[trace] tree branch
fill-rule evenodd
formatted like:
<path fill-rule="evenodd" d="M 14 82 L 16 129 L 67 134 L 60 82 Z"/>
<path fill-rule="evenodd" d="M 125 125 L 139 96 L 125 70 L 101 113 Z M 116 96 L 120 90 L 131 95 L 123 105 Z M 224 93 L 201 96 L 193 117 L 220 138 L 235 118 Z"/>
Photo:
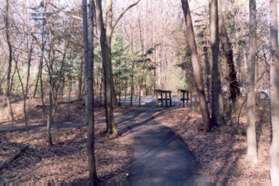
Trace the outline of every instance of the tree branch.
<path fill-rule="evenodd" d="M 119 15 L 114 24 L 112 28 L 112 33 L 111 33 L 112 35 L 114 31 L 120 21 L 129 10 L 139 4 L 141 0 L 139 0 L 129 6 Z"/>

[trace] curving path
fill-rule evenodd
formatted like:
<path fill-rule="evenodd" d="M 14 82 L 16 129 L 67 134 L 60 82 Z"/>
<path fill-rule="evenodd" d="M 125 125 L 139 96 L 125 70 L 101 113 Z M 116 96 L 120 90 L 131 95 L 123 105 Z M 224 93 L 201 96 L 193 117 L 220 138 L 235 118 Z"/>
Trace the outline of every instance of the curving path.
<path fill-rule="evenodd" d="M 131 126 L 130 128 L 129 135 L 133 135 L 135 143 L 134 146 L 134 161 L 128 170 L 127 185 L 138 186 L 157 186 L 196 185 L 208 185 L 206 184 L 201 184 L 201 180 L 197 178 L 196 174 L 198 169 L 198 165 L 194 157 L 188 149 L 187 145 L 170 129 L 157 123 L 153 120 L 149 120 L 148 122 L 144 122 L 136 127 Z M 147 113 L 153 114 L 161 111 L 149 109 L 144 112 L 146 118 L 151 115 Z"/>

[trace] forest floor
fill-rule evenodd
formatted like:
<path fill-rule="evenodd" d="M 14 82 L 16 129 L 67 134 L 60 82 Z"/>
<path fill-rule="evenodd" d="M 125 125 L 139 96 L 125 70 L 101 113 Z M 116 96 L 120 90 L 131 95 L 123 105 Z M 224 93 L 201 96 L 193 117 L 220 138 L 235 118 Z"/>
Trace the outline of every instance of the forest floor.
<path fill-rule="evenodd" d="M 28 183 L 32 182 L 37 183 L 59 182 L 64 183 L 78 183 L 87 182 L 88 171 L 87 167 L 87 150 L 86 146 L 87 136 L 87 129 L 84 125 L 83 106 L 82 102 L 78 102 L 73 104 L 67 104 L 60 106 L 56 114 L 56 124 L 53 130 L 54 145 L 50 148 L 47 143 L 46 126 L 42 123 L 40 110 L 31 112 L 32 118 L 27 129 L 21 120 L 12 124 L 3 122 L 0 126 L 0 165 L 15 153 L 23 146 L 28 145 L 28 149 L 22 153 L 19 157 L 5 168 L 0 171 L 0 182 L 5 182 Z M 127 136 L 115 138 L 104 137 L 102 133 L 105 129 L 105 123 L 104 112 L 102 109 L 98 109 L 95 114 L 96 118 L 96 153 L 97 159 L 98 175 L 101 180 L 105 180 L 113 178 L 120 173 L 127 167 L 132 159 L 133 150 L 131 144 L 133 143 L 132 139 Z M 133 109 L 117 109 L 116 114 L 117 122 L 121 124 L 121 115 L 128 117 Z M 116 176 L 117 178 L 123 176 Z"/>
<path fill-rule="evenodd" d="M 139 144 L 138 139 L 133 132 L 137 131 L 143 127 L 155 124 L 166 128 L 177 136 L 188 147 L 195 157 L 199 165 L 199 172 L 195 172 L 213 183 L 219 183 L 223 185 L 227 183 L 234 183 L 244 184 L 253 183 L 257 185 L 269 185 L 269 159 L 268 152 L 270 141 L 270 127 L 264 120 L 263 116 L 259 116 L 259 126 L 257 130 L 259 142 L 259 162 L 255 165 L 251 165 L 245 158 L 246 141 L 245 132 L 246 127 L 245 120 L 240 120 L 242 121 L 236 133 L 235 126 L 229 125 L 225 125 L 218 128 L 209 133 L 205 133 L 199 130 L 201 123 L 200 115 L 188 108 L 173 108 L 164 110 L 159 108 L 118 108 L 116 111 L 116 121 L 119 127 L 119 137 L 115 138 L 104 137 L 102 134 L 105 128 L 104 111 L 98 108 L 95 114 L 96 118 L 96 150 L 98 173 L 99 178 L 105 181 L 109 180 L 108 185 L 128 180 L 133 176 L 132 169 L 135 165 L 134 161 L 135 155 L 141 147 L 136 146 Z M 0 182 L 37 182 L 44 183 L 49 182 L 78 183 L 87 182 L 88 169 L 87 171 L 86 136 L 87 132 L 86 128 L 83 124 L 83 105 L 80 101 L 73 104 L 64 104 L 60 106 L 56 114 L 56 124 L 53 130 L 54 141 L 55 145 L 51 147 L 48 146 L 46 140 L 46 128 L 41 119 L 40 109 L 36 107 L 34 103 L 30 113 L 30 122 L 29 127 L 25 128 L 22 120 L 12 123 L 0 122 L 0 165 L 24 146 L 29 146 L 18 158 L 0 171 Z"/>
<path fill-rule="evenodd" d="M 269 168 L 270 129 L 270 125 L 266 121 L 265 110 L 259 110 L 259 113 L 257 125 L 258 153 L 258 163 L 253 165 L 246 158 L 246 131 L 247 125 L 245 119 L 241 118 L 239 126 L 231 124 L 219 127 L 208 133 L 199 130 L 202 124 L 201 117 L 198 113 L 194 112 L 187 108 L 182 108 L 178 109 L 175 109 L 155 119 L 158 122 L 174 130 L 185 142 L 198 160 L 200 165 L 199 174 L 202 176 L 207 178 L 210 183 L 217 183 L 221 185 L 270 185 Z"/>

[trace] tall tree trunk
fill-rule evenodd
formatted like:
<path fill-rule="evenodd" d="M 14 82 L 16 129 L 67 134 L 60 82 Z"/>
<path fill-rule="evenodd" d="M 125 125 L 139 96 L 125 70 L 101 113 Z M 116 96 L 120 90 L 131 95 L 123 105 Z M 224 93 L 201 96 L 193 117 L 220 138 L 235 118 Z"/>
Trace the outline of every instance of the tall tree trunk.
<path fill-rule="evenodd" d="M 13 50 L 11 42 L 10 33 L 10 22 L 9 18 L 10 14 L 10 1 L 8 0 L 6 0 L 6 7 L 5 24 L 5 30 L 7 43 L 9 52 L 8 55 L 8 65 L 6 83 L 6 93 L 5 91 L 7 101 L 8 111 L 9 109 L 10 120 L 14 121 L 14 115 L 12 107 L 10 95 L 11 93 L 11 87 L 12 83 L 11 79 L 12 63 L 13 59 L 12 58 Z"/>
<path fill-rule="evenodd" d="M 235 104 L 238 96 L 240 96 L 240 93 L 239 82 L 237 78 L 237 74 L 234 61 L 233 51 L 233 47 L 228 34 L 225 24 L 225 17 L 223 7 L 223 0 L 219 0 L 219 6 L 221 10 L 220 13 L 219 26 L 220 24 L 220 39 L 223 52 L 224 50 L 227 65 L 229 69 L 229 72 L 227 76 L 228 76 L 230 93 L 230 100 L 231 98 L 233 104 L 232 106 L 233 108 Z"/>
<path fill-rule="evenodd" d="M 15 59 L 15 66 L 18 77 L 21 87 L 23 99 L 23 108 L 24 118 L 25 126 L 28 126 L 28 114 L 27 109 L 28 111 L 27 105 L 27 101 L 29 93 L 29 87 L 30 71 L 32 58 L 33 48 L 32 42 L 30 47 L 30 49 L 27 43 L 28 53 L 27 66 L 28 64 L 27 71 L 27 76 L 26 83 L 25 87 L 24 84 L 22 76 L 20 74 L 18 66 L 18 59 Z"/>
<path fill-rule="evenodd" d="M 33 41 L 32 39 L 31 44 L 28 54 L 27 73 L 26 81 L 25 90 L 25 96 L 24 94 L 26 102 L 24 108 L 25 116 L 26 124 L 27 124 L 29 119 L 28 112 L 27 113 L 28 109 L 28 101 L 27 101 L 29 98 L 29 85 L 30 77 L 31 69 L 31 65 L 33 50 Z"/>
<path fill-rule="evenodd" d="M 214 126 L 218 126 L 220 123 L 220 102 L 219 104 L 220 98 L 220 93 L 221 89 L 220 82 L 219 61 L 219 30 L 218 9 L 218 0 L 211 0 L 209 5 L 210 9 L 210 34 L 211 56 L 210 56 L 212 64 L 211 77 L 211 107 L 211 125 Z"/>
<path fill-rule="evenodd" d="M 131 86 L 130 90 L 131 88 L 130 93 L 130 106 L 133 106 L 133 102 L 135 91 L 135 87 L 134 83 L 135 85 L 134 80 L 135 82 L 134 78 L 135 79 L 134 75 L 135 67 L 135 62 L 132 62 L 132 66 L 131 77 Z"/>
<path fill-rule="evenodd" d="M 271 48 L 272 48 L 271 52 L 272 56 L 271 73 L 271 103 L 272 125 L 272 141 L 270 153 L 271 157 L 271 168 L 270 172 L 272 184 L 273 186 L 278 185 L 279 181 L 279 74 L 279 60 L 278 33 L 278 11 L 277 0 L 270 0 L 271 16 L 271 26 L 270 28 L 271 34 L 270 38 L 271 42 Z"/>
<path fill-rule="evenodd" d="M 52 51 L 53 45 L 53 43 L 50 43 L 50 46 L 51 50 L 49 50 L 48 55 L 48 59 L 46 62 L 47 69 L 48 73 L 48 94 L 47 119 L 47 138 L 49 146 L 52 146 L 53 144 L 52 135 L 51 130 L 54 122 L 54 118 L 53 113 L 54 115 L 54 111 L 55 105 L 54 107 L 55 101 L 54 96 L 55 86 L 53 77 L 54 73 L 54 68 L 53 70 L 54 64 L 53 66 L 54 60 L 54 51 Z M 51 42 L 51 39 L 50 40 Z"/>
<path fill-rule="evenodd" d="M 106 0 L 107 7 L 106 12 L 106 33 L 108 45 L 109 50 L 111 51 L 112 38 L 113 22 L 113 11 L 112 9 L 113 5 L 113 1 L 111 0 Z"/>
<path fill-rule="evenodd" d="M 82 60 L 81 59 L 80 68 L 80 73 L 78 79 L 78 99 L 81 99 L 82 97 L 82 88 L 83 82 L 82 84 L 83 76 L 83 64 L 84 64 Z"/>
<path fill-rule="evenodd" d="M 197 46 L 195 38 L 194 30 L 193 26 L 192 21 L 188 0 L 181 0 L 186 26 L 187 38 L 187 42 L 189 47 L 191 51 L 191 57 L 193 70 L 193 74 L 196 85 L 197 93 L 199 97 L 200 103 L 200 107 L 204 124 L 204 130 L 210 130 L 209 110 L 208 109 L 205 92 L 204 90 L 203 75 L 201 67 L 201 62 L 200 57 L 198 53 Z"/>
<path fill-rule="evenodd" d="M 88 127 L 88 160 L 89 174 L 89 178 L 92 183 L 96 183 L 97 179 L 96 163 L 95 158 L 95 140 L 94 117 L 94 71 L 93 38 L 93 34 L 94 16 L 93 12 L 95 8 L 93 0 L 89 0 L 90 2 L 89 11 L 89 15 L 87 9 L 87 0 L 82 0 L 83 20 L 83 26 L 84 48 L 84 64 L 85 68 L 84 74 L 85 96 L 86 123 Z M 88 22 L 88 17 L 90 18 Z"/>
<path fill-rule="evenodd" d="M 210 106 L 210 100 L 209 102 L 211 94 L 210 92 L 211 88 L 210 90 L 211 84 L 210 86 L 211 78 L 210 80 L 211 68 L 210 70 L 211 65 L 209 59 L 209 53 L 208 48 L 206 45 L 203 49 L 204 55 L 205 55 L 204 62 L 204 76 L 205 80 L 206 92 L 207 96 L 208 106 Z M 187 71 L 186 73 L 186 78 L 187 76 Z"/>
<path fill-rule="evenodd" d="M 249 24 L 249 33 L 250 37 L 249 42 L 249 47 L 248 64 L 249 62 L 248 70 L 249 74 L 248 83 L 247 107 L 248 115 L 247 113 L 248 119 L 248 123 L 249 125 L 247 129 L 247 155 L 249 159 L 250 160 L 255 163 L 257 162 L 257 152 L 256 131 L 256 108 L 255 110 L 256 105 L 255 74 L 256 54 L 257 50 L 256 49 L 257 45 L 256 40 L 256 27 L 257 29 L 256 22 L 256 1 L 254 0 L 249 0 L 249 15 L 250 19 Z"/>
<path fill-rule="evenodd" d="M 33 94 L 33 96 L 31 97 L 35 98 L 37 94 L 37 92 L 39 81 L 39 74 L 41 66 L 42 65 L 39 65 L 38 70 L 37 76 L 36 77 L 35 86 Z"/>
<path fill-rule="evenodd" d="M 18 66 L 18 59 L 14 58 L 15 64 L 16 73 L 17 73 L 21 88 L 23 100 L 23 108 L 24 118 L 25 126 L 28 126 L 28 122 L 26 108 L 26 97 L 24 85 L 22 78 L 22 76 L 20 74 Z"/>
<path fill-rule="evenodd" d="M 114 121 L 113 108 L 113 83 L 111 59 L 110 47 L 107 38 L 106 34 L 106 30 L 103 19 L 102 5 L 102 1 L 100 0 L 96 0 L 96 9 L 97 19 L 98 25 L 100 29 L 100 39 L 101 47 L 102 59 L 104 74 L 104 84 L 105 102 L 106 118 L 106 122 L 107 126 L 106 133 L 111 134 L 117 134 L 117 130 L 116 125 Z"/>
<path fill-rule="evenodd" d="M 108 45 L 108 49 L 110 56 L 111 56 L 112 50 L 112 43 L 113 25 L 113 1 L 111 0 L 107 0 L 106 2 L 107 6 L 106 15 L 106 34 Z M 111 77 L 111 83 L 112 97 L 112 101 L 115 106 L 117 104 L 117 100 L 116 89 L 113 79 L 113 75 L 112 64 L 111 57 L 110 57 L 109 65 L 108 67 L 109 73 Z"/>
<path fill-rule="evenodd" d="M 103 94 L 104 96 L 103 90 L 104 80 L 102 79 L 104 79 L 102 75 L 101 74 L 100 81 L 100 90 L 99 94 L 100 100 L 100 106 L 104 105 L 103 104 Z"/>
<path fill-rule="evenodd" d="M 49 100 L 47 120 L 47 133 L 48 143 L 51 147 L 53 144 L 53 143 L 51 131 L 52 126 L 54 121 L 53 114 L 53 82 L 52 77 L 49 77 L 49 83 L 50 87 L 49 85 L 48 96 Z M 51 74 L 48 75 L 51 76 Z"/>

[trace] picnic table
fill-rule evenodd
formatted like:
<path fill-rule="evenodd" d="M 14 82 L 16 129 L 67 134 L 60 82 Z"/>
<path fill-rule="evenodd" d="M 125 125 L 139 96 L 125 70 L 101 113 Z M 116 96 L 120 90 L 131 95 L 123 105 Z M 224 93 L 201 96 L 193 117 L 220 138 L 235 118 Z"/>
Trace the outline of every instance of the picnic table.
<path fill-rule="evenodd" d="M 155 92 L 156 97 L 159 102 L 160 102 L 162 107 L 164 106 L 167 107 L 171 107 L 172 105 L 172 91 L 168 90 L 156 89 Z"/>
<path fill-rule="evenodd" d="M 189 90 L 179 89 L 178 91 L 181 95 L 181 100 L 183 103 L 183 107 L 185 107 L 185 103 L 189 104 L 190 100 L 190 94 Z"/>

